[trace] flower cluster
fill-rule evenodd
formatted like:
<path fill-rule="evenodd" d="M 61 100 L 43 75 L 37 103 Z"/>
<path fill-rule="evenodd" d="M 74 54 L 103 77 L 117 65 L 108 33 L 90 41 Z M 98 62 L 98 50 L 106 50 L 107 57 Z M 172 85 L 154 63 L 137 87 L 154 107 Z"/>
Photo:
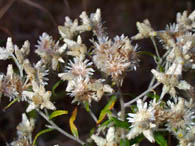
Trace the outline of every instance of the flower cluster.
<path fill-rule="evenodd" d="M 22 115 L 22 121 L 17 127 L 17 139 L 10 143 L 11 146 L 18 146 L 31 145 L 36 143 L 36 137 L 45 132 L 50 132 L 50 130 L 55 130 L 85 146 L 85 143 L 79 137 L 78 130 L 74 122 L 76 120 L 77 110 L 82 105 L 97 124 L 97 134 L 92 133 L 87 142 L 91 143 L 95 143 L 99 146 L 106 146 L 129 145 L 137 146 L 136 138 L 141 134 L 152 143 L 156 142 L 156 134 L 161 130 L 169 132 L 177 138 L 180 146 L 195 146 L 195 105 L 193 99 L 187 99 L 180 93 L 192 91 L 195 89 L 194 85 L 187 81 L 183 75 L 186 72 L 195 70 L 195 35 L 194 31 L 195 25 L 195 11 L 188 15 L 187 12 L 177 14 L 176 23 L 170 24 L 163 30 L 155 31 L 147 18 L 142 22 L 137 22 L 138 34 L 130 38 L 124 35 L 118 36 L 111 39 L 105 31 L 103 26 L 100 9 L 98 9 L 93 13 L 88 16 L 86 12 L 82 12 L 80 16 L 80 22 L 78 19 L 72 20 L 66 16 L 64 25 L 58 27 L 61 38 L 56 41 L 51 36 L 44 32 L 39 38 L 37 43 L 35 53 L 39 55 L 40 59 L 35 63 L 30 62 L 28 58 L 31 47 L 29 41 L 25 41 L 21 49 L 16 45 L 14 45 L 11 38 L 7 39 L 6 47 L 0 47 L 0 60 L 4 60 L 13 59 L 15 64 L 8 65 L 6 74 L 0 73 L 0 95 L 8 97 L 11 102 L 5 109 L 10 107 L 13 103 L 23 101 L 27 104 L 25 112 Z M 146 39 L 150 38 L 153 42 L 156 53 L 153 57 L 157 67 L 150 70 L 153 77 L 146 91 L 129 101 L 125 102 L 121 88 L 129 71 L 136 70 L 139 61 L 137 53 L 138 45 L 133 45 L 134 40 Z M 66 82 L 65 90 L 67 95 L 73 98 L 71 103 L 81 104 L 73 111 L 69 121 L 70 129 L 73 135 L 70 134 L 54 123 L 53 118 L 68 113 L 63 110 L 58 110 L 56 105 L 51 100 L 52 94 L 61 82 L 57 82 L 53 87 L 51 92 L 46 85 L 50 84 L 48 75 L 52 72 L 57 74 L 58 79 Z M 32 144 L 32 134 L 35 124 L 35 120 L 28 119 L 25 113 L 30 112 L 34 110 L 49 123 L 48 128 L 35 136 L 35 140 Z M 103 109 L 101 110 L 98 119 L 92 109 L 92 101 L 98 102 L 106 96 L 108 101 Z M 87 43 L 83 41 L 81 33 L 89 31 L 93 34 Z M 159 40 L 166 54 L 162 55 L 160 54 L 155 40 Z M 160 93 L 154 89 L 162 83 L 162 90 Z M 119 103 L 120 108 L 115 108 L 115 103 Z M 131 105 L 136 101 L 138 105 Z M 161 134 L 160 137 L 166 142 Z M 150 96 L 154 100 L 149 100 Z M 85 44 L 92 44 L 90 46 Z"/>

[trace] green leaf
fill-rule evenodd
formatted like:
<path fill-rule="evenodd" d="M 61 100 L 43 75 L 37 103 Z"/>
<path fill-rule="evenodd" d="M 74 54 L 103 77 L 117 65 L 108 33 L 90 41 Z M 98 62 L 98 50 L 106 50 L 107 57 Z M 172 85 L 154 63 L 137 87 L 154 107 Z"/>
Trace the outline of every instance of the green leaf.
<path fill-rule="evenodd" d="M 76 107 L 72 113 L 71 118 L 69 120 L 69 124 L 72 134 L 76 137 L 78 137 L 79 136 L 77 128 L 75 124 L 74 123 L 75 120 L 77 115 L 77 109 Z"/>
<path fill-rule="evenodd" d="M 130 140 L 130 145 L 136 144 L 141 142 L 145 137 L 144 138 L 143 134 L 138 135 L 140 136 L 135 137 L 135 138 Z"/>
<path fill-rule="evenodd" d="M 19 96 L 18 98 L 16 98 L 7 105 L 3 110 L 4 112 L 6 110 L 12 105 L 19 100 Z"/>
<path fill-rule="evenodd" d="M 64 110 L 57 110 L 53 112 L 52 112 L 49 117 L 49 119 L 53 119 L 55 117 L 60 116 L 66 114 L 68 114 L 68 111 Z"/>
<path fill-rule="evenodd" d="M 154 57 L 156 56 L 152 53 L 147 51 L 140 51 L 139 50 L 138 55 L 147 55 L 153 57 Z"/>
<path fill-rule="evenodd" d="M 157 143 L 161 146 L 167 146 L 167 141 L 164 137 L 163 135 L 158 132 L 157 131 L 154 135 L 154 138 Z"/>
<path fill-rule="evenodd" d="M 90 131 L 90 138 L 95 132 L 96 128 L 92 128 Z"/>
<path fill-rule="evenodd" d="M 111 119 L 114 123 L 116 127 L 124 128 L 125 129 L 129 129 L 129 123 L 127 121 L 123 121 L 116 119 L 118 118 L 112 117 L 111 118 Z"/>
<path fill-rule="evenodd" d="M 136 105 L 130 105 L 130 108 L 133 113 L 137 113 L 136 112 L 138 109 Z"/>
<path fill-rule="evenodd" d="M 113 95 L 112 97 L 111 95 L 111 97 L 107 104 L 101 111 L 98 119 L 97 124 L 100 124 L 102 121 L 106 116 L 109 110 L 111 110 L 114 106 L 116 102 L 117 98 L 117 97 Z"/>
<path fill-rule="evenodd" d="M 51 131 L 55 129 L 49 128 L 47 129 L 41 130 L 41 131 L 37 133 L 33 141 L 33 142 L 32 146 L 36 146 L 36 142 L 39 136 L 46 133 L 47 133 Z"/>
<path fill-rule="evenodd" d="M 120 146 L 130 146 L 129 140 L 127 139 L 121 139 L 120 142 Z"/>
<path fill-rule="evenodd" d="M 85 110 L 88 112 L 90 112 L 90 110 L 89 103 L 87 102 L 83 102 Z"/>
<path fill-rule="evenodd" d="M 105 127 L 109 125 L 109 124 L 113 122 L 111 119 L 109 119 L 105 121 L 99 126 L 101 127 Z"/>
<path fill-rule="evenodd" d="M 52 88 L 52 92 L 53 96 L 57 96 L 56 92 L 55 91 L 58 86 L 59 86 L 62 81 L 63 80 L 60 80 L 56 82 Z"/>
<path fill-rule="evenodd" d="M 154 92 L 153 93 L 149 92 L 147 95 L 147 96 L 153 98 L 151 99 L 156 99 L 157 102 L 160 98 L 161 97 Z"/>

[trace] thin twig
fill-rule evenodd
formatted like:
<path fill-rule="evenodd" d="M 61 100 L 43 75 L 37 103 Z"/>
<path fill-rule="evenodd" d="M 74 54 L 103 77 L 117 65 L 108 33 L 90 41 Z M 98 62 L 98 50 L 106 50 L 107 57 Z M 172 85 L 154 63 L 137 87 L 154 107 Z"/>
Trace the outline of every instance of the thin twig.
<path fill-rule="evenodd" d="M 0 19 L 4 16 L 8 9 L 12 6 L 15 1 L 16 0 L 8 0 L 8 2 L 4 7 L 0 9 Z"/>
<path fill-rule="evenodd" d="M 62 129 L 52 121 L 41 111 L 37 109 L 36 110 L 40 116 L 41 115 L 50 125 L 51 123 L 51 127 L 56 130 L 60 132 L 60 133 L 73 140 L 77 142 L 82 145 L 86 144 L 81 140 L 80 139 L 73 136 Z"/>
<path fill-rule="evenodd" d="M 97 118 L 93 112 L 93 111 L 90 110 L 89 113 L 94 121 L 97 123 L 98 119 L 97 121 Z"/>
<path fill-rule="evenodd" d="M 13 59 L 18 68 L 20 73 L 20 77 L 23 78 L 23 68 L 20 64 L 16 58 L 12 53 L 11 56 Z"/>
<path fill-rule="evenodd" d="M 120 110 L 121 114 L 120 117 L 122 121 L 125 121 L 125 109 L 123 97 L 120 87 L 119 88 L 119 92 L 120 102 L 121 112 Z M 120 137 L 125 138 L 125 131 L 126 130 L 122 129 L 121 134 L 122 136 Z"/>
<path fill-rule="evenodd" d="M 153 86 L 142 93 L 138 96 L 132 100 L 124 104 L 125 108 L 126 107 L 137 101 L 139 99 L 144 96 L 149 92 L 154 89 L 161 84 L 159 82 L 157 83 Z"/>
<path fill-rule="evenodd" d="M 158 58 L 161 59 L 158 49 L 156 43 L 154 39 L 154 37 L 151 37 L 152 42 L 154 46 L 156 53 Z"/>

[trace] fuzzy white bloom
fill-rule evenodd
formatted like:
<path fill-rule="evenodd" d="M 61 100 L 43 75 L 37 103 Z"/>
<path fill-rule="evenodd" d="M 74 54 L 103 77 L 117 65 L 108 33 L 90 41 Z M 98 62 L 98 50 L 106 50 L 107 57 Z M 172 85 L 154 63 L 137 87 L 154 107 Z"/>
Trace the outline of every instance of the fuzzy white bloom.
<path fill-rule="evenodd" d="M 48 83 L 47 84 L 48 78 L 45 76 L 47 76 L 49 71 L 43 63 L 42 61 L 38 61 L 34 66 L 35 67 L 33 67 L 28 59 L 25 59 L 23 65 L 25 71 L 27 75 L 27 82 L 28 80 L 33 81 L 33 80 L 35 81 L 39 84 L 43 85 L 47 85 Z"/>
<path fill-rule="evenodd" d="M 106 138 L 103 138 L 99 136 L 93 134 L 91 137 L 95 142 L 97 145 L 98 146 L 117 146 L 117 143 L 115 141 L 115 131 L 114 127 L 110 127 L 107 132 Z"/>
<path fill-rule="evenodd" d="M 31 120 L 28 119 L 25 113 L 23 114 L 22 115 L 22 121 L 17 127 L 17 133 L 19 137 L 26 136 L 30 136 L 32 132 L 34 129 L 35 123 L 34 119 L 29 119 Z"/>
<path fill-rule="evenodd" d="M 83 78 L 81 76 L 75 80 L 73 80 L 69 81 L 67 86 L 66 91 L 70 93 L 68 94 L 74 98 L 73 102 L 79 101 L 79 102 L 83 101 L 87 101 L 87 102 L 91 103 L 92 99 L 96 101 L 99 101 L 102 97 L 105 92 L 110 93 L 114 92 L 113 91 L 113 90 L 108 84 L 104 85 L 102 80 L 95 80 L 91 79 L 90 81 L 89 77 Z"/>
<path fill-rule="evenodd" d="M 143 23 L 138 22 L 136 23 L 139 33 L 136 35 L 132 37 L 132 39 L 137 40 L 145 38 L 152 37 L 156 36 L 157 34 L 153 29 L 151 26 L 151 25 L 148 19 L 147 19 L 143 21 Z"/>
<path fill-rule="evenodd" d="M 37 53 L 41 58 L 43 63 L 47 65 L 51 65 L 52 69 L 55 70 L 57 69 L 57 66 L 59 62 L 64 63 L 64 61 L 62 57 L 63 57 L 63 53 L 64 53 L 67 47 L 67 45 L 65 44 L 61 46 L 60 47 L 59 42 L 55 42 L 52 37 L 47 34 L 48 33 L 44 33 L 38 38 L 41 40 L 38 40 L 38 45 L 36 45 L 37 49 L 36 48 L 35 53 Z"/>
<path fill-rule="evenodd" d="M 128 122 L 132 123 L 130 132 L 127 134 L 127 138 L 130 139 L 134 138 L 140 134 L 143 133 L 143 134 L 149 141 L 153 143 L 155 141 L 153 135 L 153 131 L 155 127 L 156 129 L 156 125 L 154 124 L 155 120 L 154 111 L 153 107 L 150 106 L 149 108 L 147 105 L 147 103 L 143 103 L 143 102 L 140 98 L 137 102 L 138 111 L 134 114 L 130 113 L 127 115 L 130 116 L 126 119 L 128 119 Z"/>
<path fill-rule="evenodd" d="M 86 45 L 82 43 L 82 39 L 81 39 L 80 35 L 78 35 L 77 40 L 77 41 L 72 40 L 65 38 L 64 37 L 64 42 L 67 44 L 68 48 L 67 55 L 80 57 L 80 58 L 84 59 L 85 57 L 86 52 L 87 54 L 87 49 Z"/>
<path fill-rule="evenodd" d="M 193 11 L 188 17 L 188 15 L 187 11 L 185 11 L 181 14 L 182 13 L 177 13 L 177 15 L 176 20 L 179 25 L 181 28 L 181 29 L 185 29 L 189 30 L 195 28 L 195 11 Z"/>
<path fill-rule="evenodd" d="M 70 59 L 70 61 L 66 67 L 65 73 L 59 73 L 58 76 L 63 80 L 72 80 L 79 77 L 80 76 L 84 78 L 86 78 L 88 76 L 92 76 L 94 71 L 91 67 L 90 69 L 90 67 L 93 63 L 88 60 L 89 59 L 84 60 L 80 59 L 82 58 L 76 57 L 73 59 L 73 63 Z"/>
<path fill-rule="evenodd" d="M 94 49 L 93 61 L 94 63 L 97 67 L 99 69 L 107 75 L 112 77 L 112 80 L 120 86 L 122 85 L 123 79 L 125 75 L 125 74 L 128 70 L 129 69 L 136 69 L 137 60 L 136 53 L 137 46 L 133 47 L 130 42 L 129 38 L 123 35 L 121 36 L 116 36 L 113 41 L 106 38 L 105 41 L 99 40 L 99 42 L 94 42 L 95 50 Z"/>
<path fill-rule="evenodd" d="M 161 97 L 162 97 L 167 93 L 171 94 L 170 95 L 174 97 L 176 96 L 176 92 L 175 87 L 179 88 L 177 89 L 185 90 L 189 90 L 191 87 L 190 83 L 189 85 L 185 80 L 179 80 L 179 77 L 182 73 L 182 68 L 181 64 L 172 64 L 169 68 L 165 73 L 159 72 L 154 69 L 151 70 L 151 71 L 155 77 L 159 82 L 163 84 L 163 88 L 162 90 Z"/>
<path fill-rule="evenodd" d="M 14 46 L 12 40 L 12 38 L 8 37 L 6 45 L 6 48 L 2 47 L 0 47 L 0 60 L 6 60 L 7 59 L 13 54 L 14 50 Z"/>
<path fill-rule="evenodd" d="M 40 108 L 42 109 L 45 108 L 52 110 L 55 110 L 56 109 L 54 105 L 50 100 L 51 95 L 51 91 L 45 91 L 45 87 L 43 85 L 39 85 L 34 81 L 32 81 L 32 86 L 33 92 L 31 91 L 23 91 L 23 93 L 22 94 L 27 97 L 28 97 L 30 105 L 29 103 L 29 105 L 26 110 L 26 112 L 29 112 L 33 110 L 33 109 Z"/>
<path fill-rule="evenodd" d="M 175 99 L 175 102 L 168 101 L 167 103 L 170 108 L 170 109 L 168 113 L 169 115 L 170 113 L 167 125 L 168 127 L 167 129 L 171 131 L 173 130 L 174 131 L 180 129 L 185 129 L 187 127 L 193 126 L 195 123 L 193 121 L 195 118 L 195 112 L 191 109 L 190 108 L 189 104 L 193 104 L 191 103 L 189 103 L 182 98 L 178 98 L 178 99 L 179 100 Z"/>

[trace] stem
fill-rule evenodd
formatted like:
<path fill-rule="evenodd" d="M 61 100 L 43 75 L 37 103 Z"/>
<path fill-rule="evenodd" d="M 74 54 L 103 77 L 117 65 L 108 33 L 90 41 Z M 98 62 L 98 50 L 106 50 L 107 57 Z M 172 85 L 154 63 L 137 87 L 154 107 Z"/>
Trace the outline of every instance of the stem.
<path fill-rule="evenodd" d="M 19 70 L 21 78 L 23 77 L 23 68 L 22 67 L 16 58 L 12 53 L 11 56 L 13 59 Z"/>
<path fill-rule="evenodd" d="M 161 58 L 157 47 L 156 43 L 154 39 L 154 37 L 151 37 L 152 42 L 154 46 L 157 56 L 161 61 Z"/>
<path fill-rule="evenodd" d="M 94 113 L 90 110 L 89 113 L 94 121 L 97 123 L 98 119 L 97 121 L 97 118 Z"/>
<path fill-rule="evenodd" d="M 125 121 L 125 109 L 123 97 L 120 87 L 119 88 L 119 93 L 120 101 L 121 113 L 120 117 L 122 121 Z M 121 137 L 124 138 L 125 138 L 125 131 L 123 128 L 121 132 Z"/>
<path fill-rule="evenodd" d="M 158 86 L 160 85 L 160 83 L 156 83 L 156 84 L 142 93 L 138 96 L 132 100 L 124 104 L 125 108 L 126 107 L 137 101 L 139 99 L 144 96 L 149 92 L 154 89 Z"/>
<path fill-rule="evenodd" d="M 77 142 L 82 145 L 86 144 L 81 140 L 80 139 L 73 136 L 62 129 L 47 117 L 43 112 L 38 109 L 35 110 L 40 114 L 38 115 L 41 115 L 50 125 L 51 123 L 52 128 L 56 130 L 67 137 Z"/>

